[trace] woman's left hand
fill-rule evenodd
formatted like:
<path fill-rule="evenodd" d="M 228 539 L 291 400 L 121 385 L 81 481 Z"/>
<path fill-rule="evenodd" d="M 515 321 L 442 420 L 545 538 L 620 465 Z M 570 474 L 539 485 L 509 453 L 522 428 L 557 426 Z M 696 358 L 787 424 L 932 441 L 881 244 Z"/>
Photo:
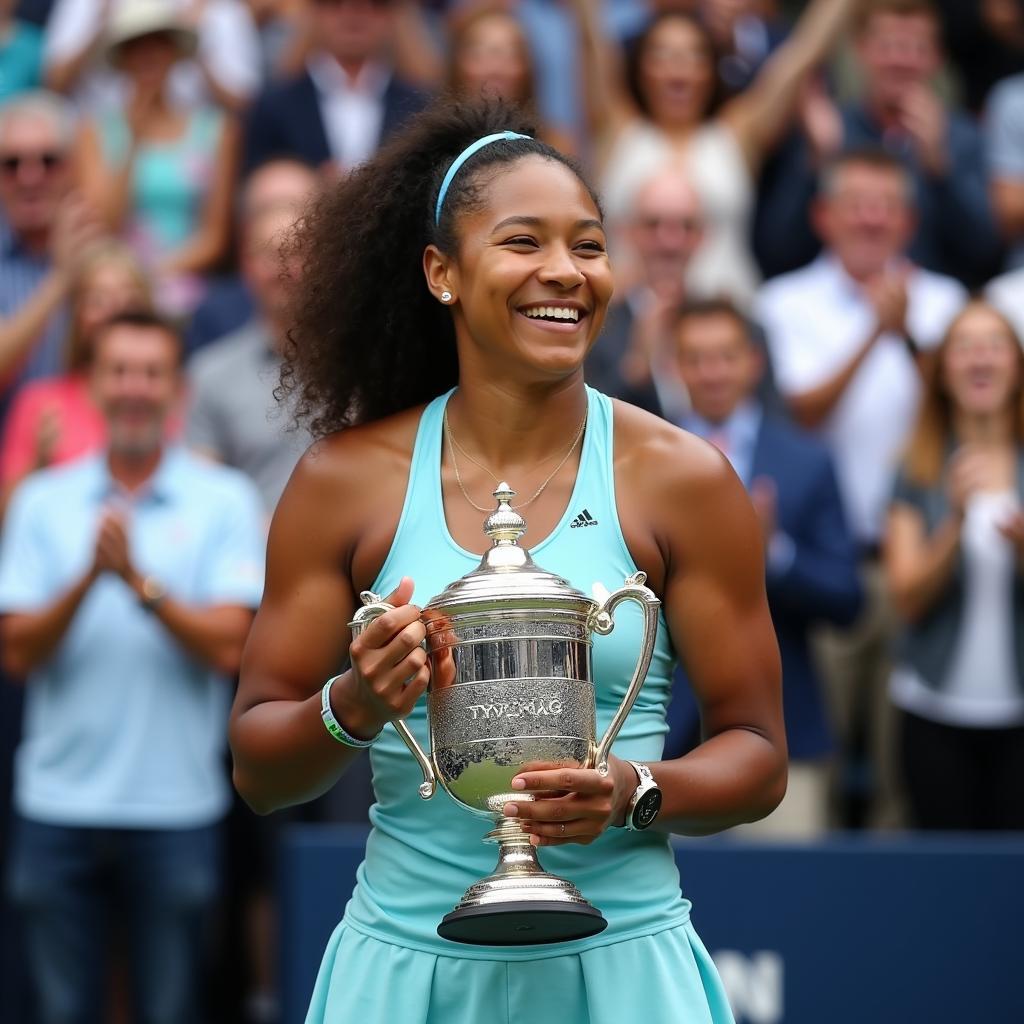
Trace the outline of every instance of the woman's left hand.
<path fill-rule="evenodd" d="M 623 824 L 627 803 L 639 784 L 636 772 L 630 763 L 610 756 L 608 776 L 601 776 L 596 769 L 561 766 L 523 771 L 513 779 L 512 787 L 532 795 L 534 799 L 505 803 L 503 813 L 508 817 L 518 819 L 534 846 L 552 846 L 570 843 L 590 844 L 610 826 Z"/>
<path fill-rule="evenodd" d="M 1016 551 L 1018 565 L 1024 567 L 1024 513 L 1018 511 L 1007 520 L 999 525 L 999 530 L 1005 538 L 1013 544 Z"/>

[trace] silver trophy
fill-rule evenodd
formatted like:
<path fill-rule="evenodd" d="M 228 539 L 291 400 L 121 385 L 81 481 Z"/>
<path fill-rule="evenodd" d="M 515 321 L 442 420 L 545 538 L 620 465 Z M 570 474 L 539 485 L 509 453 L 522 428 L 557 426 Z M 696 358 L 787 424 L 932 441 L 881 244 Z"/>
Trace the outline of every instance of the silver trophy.
<path fill-rule="evenodd" d="M 533 796 L 512 790 L 511 780 L 529 766 L 583 765 L 607 775 L 609 751 L 637 697 L 653 656 L 660 603 L 640 571 L 598 603 L 557 576 L 538 567 L 518 543 L 527 523 L 508 503 L 515 493 L 503 482 L 493 494 L 499 503 L 483 525 L 493 543 L 476 569 L 451 584 L 422 609 L 431 674 L 427 701 L 431 753 L 424 752 L 403 721 L 393 723 L 424 772 L 419 795 L 429 800 L 439 782 L 459 805 L 494 824 L 483 840 L 499 844 L 498 865 L 492 874 L 474 883 L 437 928 L 442 937 L 458 942 L 504 945 L 565 941 L 599 933 L 608 923 L 571 882 L 541 869 L 535 849 L 517 821 L 501 814 L 505 802 L 523 803 Z M 622 702 L 599 743 L 596 739 L 596 713 L 591 661 L 591 635 L 612 632 L 616 607 L 626 600 L 640 603 L 644 614 L 643 640 L 634 673 Z M 363 605 L 350 625 L 354 637 L 375 618 L 392 607 L 375 594 L 363 592 Z"/>

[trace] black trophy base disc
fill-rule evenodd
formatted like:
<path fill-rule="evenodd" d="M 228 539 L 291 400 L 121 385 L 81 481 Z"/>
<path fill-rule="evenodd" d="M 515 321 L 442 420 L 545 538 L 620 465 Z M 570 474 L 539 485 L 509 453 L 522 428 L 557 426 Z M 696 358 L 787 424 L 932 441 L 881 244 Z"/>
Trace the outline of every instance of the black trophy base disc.
<path fill-rule="evenodd" d="M 607 922 L 596 908 L 587 904 L 577 904 L 561 902 L 518 901 L 456 909 L 445 916 L 437 929 L 438 935 L 450 941 L 473 944 L 504 946 L 553 943 L 585 938 L 603 931 L 607 926 Z"/>

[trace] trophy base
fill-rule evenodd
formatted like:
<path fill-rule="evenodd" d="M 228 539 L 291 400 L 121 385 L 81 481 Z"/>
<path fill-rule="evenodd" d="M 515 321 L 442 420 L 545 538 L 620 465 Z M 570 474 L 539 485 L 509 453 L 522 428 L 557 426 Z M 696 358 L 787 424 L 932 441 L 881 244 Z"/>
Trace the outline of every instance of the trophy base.
<path fill-rule="evenodd" d="M 554 943 L 584 938 L 598 933 L 606 928 L 607 922 L 599 911 L 589 904 L 552 901 L 543 902 L 524 900 L 498 904 L 472 906 L 455 909 L 444 917 L 437 930 L 441 937 L 454 942 L 501 946 Z"/>
<path fill-rule="evenodd" d="M 437 930 L 442 938 L 457 942 L 502 946 L 552 943 L 584 938 L 604 930 L 608 923 L 599 911 L 588 902 L 572 882 L 543 870 L 539 863 L 536 849 L 516 821 L 500 816 L 497 825 L 484 839 L 499 844 L 498 865 L 493 873 L 470 886 L 454 910 L 445 916 Z"/>

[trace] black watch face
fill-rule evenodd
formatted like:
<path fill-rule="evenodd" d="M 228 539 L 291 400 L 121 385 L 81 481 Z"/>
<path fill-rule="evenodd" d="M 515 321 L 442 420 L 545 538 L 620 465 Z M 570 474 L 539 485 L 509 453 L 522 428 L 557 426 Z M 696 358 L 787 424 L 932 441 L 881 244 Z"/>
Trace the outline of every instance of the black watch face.
<path fill-rule="evenodd" d="M 647 828 L 656 819 L 662 804 L 662 793 L 660 789 L 654 788 L 644 793 L 639 799 L 633 809 L 632 818 L 633 827 L 639 830 Z"/>

